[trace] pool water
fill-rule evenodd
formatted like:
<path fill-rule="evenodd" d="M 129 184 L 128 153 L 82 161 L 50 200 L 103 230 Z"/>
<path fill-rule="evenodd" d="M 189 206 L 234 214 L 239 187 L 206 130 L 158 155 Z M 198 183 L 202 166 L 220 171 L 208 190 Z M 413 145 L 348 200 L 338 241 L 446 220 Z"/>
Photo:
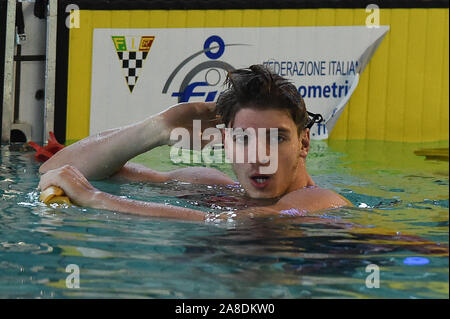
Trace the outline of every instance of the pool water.
<path fill-rule="evenodd" d="M 0 149 L 0 298 L 292 298 L 448 298 L 449 172 L 448 160 L 428 160 L 413 153 L 416 149 L 448 147 L 448 142 L 412 144 L 365 141 L 313 141 L 307 165 L 309 171 L 318 186 L 332 189 L 349 199 L 356 207 L 320 212 L 312 217 L 283 217 L 214 223 L 196 223 L 139 217 L 112 212 L 75 207 L 49 206 L 39 203 L 36 189 L 39 179 L 38 166 L 31 152 L 12 152 L 5 146 Z M 132 183 L 121 184 L 113 181 L 93 182 L 97 188 L 117 195 L 217 212 L 234 212 L 236 207 L 248 205 L 241 190 L 173 182 L 160 184 Z M 156 169 L 168 170 L 186 165 L 172 163 L 169 158 L 169 148 L 160 147 L 133 160 Z M 76 264 L 79 270 L 79 288 L 68 288 L 66 280 L 72 273 L 65 267 Z M 209 164 L 231 174 L 230 167 L 220 164 Z M 222 198 L 236 198 L 236 202 L 220 200 Z"/>

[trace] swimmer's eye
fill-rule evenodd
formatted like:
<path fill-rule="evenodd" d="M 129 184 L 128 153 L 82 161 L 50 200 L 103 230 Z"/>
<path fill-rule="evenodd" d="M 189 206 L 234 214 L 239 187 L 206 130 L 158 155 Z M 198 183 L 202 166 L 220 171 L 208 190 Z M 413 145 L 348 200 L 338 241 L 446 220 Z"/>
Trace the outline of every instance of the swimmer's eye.
<path fill-rule="evenodd" d="M 281 143 L 287 140 L 287 138 L 281 135 L 276 135 L 278 136 L 272 136 L 270 137 L 270 141 L 276 142 L 280 144 Z"/>

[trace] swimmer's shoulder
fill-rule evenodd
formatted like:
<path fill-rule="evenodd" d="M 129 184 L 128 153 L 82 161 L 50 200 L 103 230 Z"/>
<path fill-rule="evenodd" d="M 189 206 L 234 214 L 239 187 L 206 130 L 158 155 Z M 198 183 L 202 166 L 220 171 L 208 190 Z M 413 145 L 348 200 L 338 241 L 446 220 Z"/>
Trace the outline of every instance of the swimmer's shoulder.
<path fill-rule="evenodd" d="M 349 206 L 353 206 L 352 203 L 342 196 L 331 190 L 315 186 L 313 187 L 308 187 L 299 189 L 291 192 L 283 196 L 276 204 L 277 208 L 282 209 L 292 209 L 290 208 L 302 209 L 312 211 Z"/>

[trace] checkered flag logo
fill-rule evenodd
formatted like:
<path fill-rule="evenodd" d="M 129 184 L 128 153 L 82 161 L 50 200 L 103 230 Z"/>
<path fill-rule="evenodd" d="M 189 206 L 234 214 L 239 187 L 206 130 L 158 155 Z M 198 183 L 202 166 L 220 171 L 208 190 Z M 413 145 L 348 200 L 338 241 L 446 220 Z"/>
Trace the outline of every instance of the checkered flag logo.
<path fill-rule="evenodd" d="M 131 37 L 119 36 L 113 36 L 112 38 L 124 75 L 128 87 L 131 94 L 137 83 L 139 76 L 154 40 L 154 36 Z"/>
<path fill-rule="evenodd" d="M 131 93 L 136 84 L 141 70 L 148 53 L 146 52 L 117 52 L 119 59 L 121 62 L 127 84 Z"/>

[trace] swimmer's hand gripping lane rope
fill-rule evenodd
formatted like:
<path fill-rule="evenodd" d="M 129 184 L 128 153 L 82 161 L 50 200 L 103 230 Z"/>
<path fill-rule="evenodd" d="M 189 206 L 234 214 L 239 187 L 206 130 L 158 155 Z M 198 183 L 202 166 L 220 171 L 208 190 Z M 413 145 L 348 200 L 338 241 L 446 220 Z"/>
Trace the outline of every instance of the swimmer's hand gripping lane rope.
<path fill-rule="evenodd" d="M 65 195 L 64 191 L 60 188 L 55 186 L 51 186 L 42 191 L 39 198 L 39 199 L 46 204 L 51 204 L 55 203 L 60 204 L 64 204 L 71 205 L 71 201 L 70 201 L 69 197 L 65 196 Z"/>

